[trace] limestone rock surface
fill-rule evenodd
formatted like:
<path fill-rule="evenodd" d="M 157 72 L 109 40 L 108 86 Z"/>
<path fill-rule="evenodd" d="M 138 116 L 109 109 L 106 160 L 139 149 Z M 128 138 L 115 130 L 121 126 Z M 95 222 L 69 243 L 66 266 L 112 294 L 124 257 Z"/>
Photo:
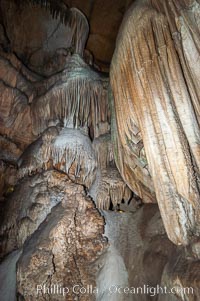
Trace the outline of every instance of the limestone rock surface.
<path fill-rule="evenodd" d="M 17 290 L 20 297 L 19 300 L 63 300 L 91 300 L 95 300 L 95 293 L 91 294 L 89 293 L 81 294 L 73 291 L 73 286 L 86 287 L 89 285 L 95 287 L 96 285 L 94 276 L 96 272 L 96 267 L 95 262 L 104 250 L 106 246 L 106 241 L 102 236 L 104 223 L 103 219 L 95 208 L 91 199 L 87 198 L 82 187 L 72 183 L 65 186 L 65 193 L 62 201 L 51 210 L 51 212 L 24 246 L 23 252 L 18 262 L 17 275 Z M 45 285 L 50 288 L 52 284 L 58 284 L 62 287 L 66 287 L 70 288 L 69 292 L 65 297 L 61 294 L 53 294 L 49 295 L 36 290 L 37 285 Z"/>
<path fill-rule="evenodd" d="M 148 1 L 136 2 L 128 12 L 123 22 L 118 38 L 117 47 L 112 61 L 111 74 L 111 80 L 114 98 L 116 118 L 115 127 L 117 133 L 115 138 L 118 166 L 124 179 L 141 195 L 144 187 L 150 189 L 150 192 L 155 191 L 162 217 L 169 237 L 174 243 L 188 245 L 194 236 L 199 236 L 200 193 L 199 180 L 200 148 L 199 105 L 199 92 L 197 88 L 199 80 L 199 67 L 190 67 L 199 65 L 199 25 L 198 18 L 200 10 L 200 5 L 197 1 L 180 3 L 180 1 L 156 1 Z M 141 166 L 139 175 L 135 160 L 140 161 L 141 154 L 136 152 L 141 141 L 144 146 L 146 161 L 146 166 Z M 194 65 L 194 56 L 197 60 Z M 144 194 L 143 200 L 147 200 Z"/>
<path fill-rule="evenodd" d="M 122 16 L 132 1 L 28 0 L 1 0 L 0 6 L 0 218 L 0 301 L 54 301 L 59 300 L 80 301 L 195 301 L 199 300 L 200 221 L 200 131 L 199 86 L 200 0 L 149 0 L 135 1 L 125 16 L 119 32 L 109 77 L 100 71 L 108 71 L 109 63 L 115 46 L 114 42 Z M 145 284 L 153 288 L 158 285 L 176 289 L 174 294 L 157 294 L 153 297 L 148 294 L 111 294 L 109 289 L 113 284 L 122 287 L 140 287 Z M 98 291 L 80 293 L 79 287 L 97 287 Z M 54 292 L 55 286 L 69 288 L 64 297 L 61 292 Z M 193 287 L 195 294 L 183 293 L 184 287 Z M 76 292 L 72 288 L 78 286 Z"/>

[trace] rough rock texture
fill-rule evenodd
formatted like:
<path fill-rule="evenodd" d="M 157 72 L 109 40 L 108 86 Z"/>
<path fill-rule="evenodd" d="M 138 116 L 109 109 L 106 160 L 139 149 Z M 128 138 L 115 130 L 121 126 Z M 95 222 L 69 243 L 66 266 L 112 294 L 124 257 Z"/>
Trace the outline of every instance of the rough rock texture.
<path fill-rule="evenodd" d="M 2 160 L 11 163 L 16 163 L 16 162 L 21 154 L 22 154 L 22 151 L 18 148 L 16 144 L 15 144 L 11 141 L 2 136 L 0 136 L 0 160 Z"/>
<path fill-rule="evenodd" d="M 200 5 L 196 1 L 192 3 L 186 2 L 181 4 L 180 1 L 147 1 L 138 1 L 128 12 L 123 22 L 118 38 L 117 47 L 112 61 L 111 78 L 116 114 L 116 147 L 118 166 L 124 179 L 134 188 L 138 188 L 138 192 L 145 202 L 146 196 L 143 192 L 143 188 L 155 189 L 156 195 L 161 213 L 169 238 L 176 244 L 189 244 L 199 233 L 199 209 L 200 189 L 199 185 L 200 143 L 199 114 L 199 92 L 197 87 L 199 80 L 199 52 L 199 23 L 198 18 L 200 11 Z M 146 165 L 137 174 L 138 168 L 135 163 L 135 159 L 141 161 L 141 154 L 136 152 L 142 139 L 150 173 L 146 176 Z M 149 181 L 151 176 L 153 181 L 151 186 Z"/>
<path fill-rule="evenodd" d="M 2 283 L 5 287 L 1 289 L 0 299 L 14 301 L 15 297 L 13 293 L 16 289 L 18 300 L 63 300 L 63 296 L 37 292 L 36 285 L 44 285 L 49 286 L 54 283 L 70 289 L 67 300 L 95 300 L 95 293 L 82 295 L 80 292 L 76 294 L 71 291 L 74 285 L 86 286 L 91 284 L 94 288 L 96 284 L 96 272 L 99 268 L 95 262 L 104 250 L 107 244 L 106 240 L 103 236 L 104 228 L 104 220 L 96 208 L 91 198 L 86 196 L 87 191 L 95 180 L 97 165 L 97 160 L 91 141 L 109 132 L 110 128 L 110 113 L 108 103 L 108 79 L 96 72 L 85 63 L 82 57 L 84 46 L 88 33 L 88 25 L 84 16 L 77 9 L 71 9 L 64 25 L 50 17 L 50 13 L 35 7 L 33 13 L 40 12 L 33 18 L 38 18 L 38 26 L 44 28 L 38 41 L 38 48 L 35 52 L 33 44 L 37 42 L 37 36 L 32 40 L 27 27 L 24 33 L 26 37 L 20 44 L 19 28 L 23 27 L 25 23 L 21 22 L 14 32 L 10 27 L 13 8 L 16 11 L 16 22 L 19 22 L 21 14 L 27 10 L 27 6 L 13 6 L 13 2 L 8 3 L 4 0 L 1 5 L 4 11 L 8 4 L 10 8 L 5 15 L 8 19 L 1 28 L 0 62 L 1 66 L 1 92 L 0 103 L 2 108 L 0 113 L 1 139 L 1 177 L 0 194 L 2 203 L 0 231 L 0 256 L 2 263 L 0 268 Z M 65 34 L 69 48 L 69 53 L 64 53 L 64 60 L 55 60 L 55 52 L 60 55 L 58 44 L 63 41 L 62 36 L 65 27 Z M 45 35 L 54 27 L 56 22 L 62 28 L 52 34 L 47 44 Z M 15 256 L 8 266 L 8 261 L 16 251 L 22 253 L 19 260 Z M 4 28 L 8 29 L 12 44 L 10 46 Z M 5 277 L 5 266 L 10 272 Z M 5 293 L 10 284 L 10 295 Z M 8 47 L 16 52 L 8 52 Z M 47 18 L 41 19 L 45 13 Z M 32 72 L 30 68 L 39 73 Z M 40 74 L 49 76 L 45 78 Z M 17 274 L 15 271 L 17 262 Z M 36 30 L 33 25 L 32 31 Z"/>
<path fill-rule="evenodd" d="M 106 240 L 102 237 L 104 221 L 95 208 L 91 199 L 85 197 L 85 193 L 82 187 L 69 182 L 65 187 L 64 195 L 62 201 L 51 210 L 51 213 L 27 242 L 24 247 L 23 252 L 18 262 L 17 277 L 17 290 L 20 297 L 19 300 L 86 300 L 95 300 L 95 294 L 76 294 L 72 292 L 73 285 L 77 285 L 86 287 L 89 284 L 95 286 L 95 260 L 99 257 L 106 245 Z M 54 296 L 53 294 L 49 296 L 43 292 L 37 292 L 36 288 L 38 284 L 49 287 L 53 284 L 58 284 L 62 287 L 66 287 L 70 288 L 70 292 L 63 298 L 62 294 Z"/>
<path fill-rule="evenodd" d="M 96 272 L 96 264 L 92 265 L 102 252 L 106 246 L 106 241 L 102 236 L 104 223 L 103 219 L 95 208 L 91 199 L 85 196 L 84 190 L 82 186 L 72 183 L 67 176 L 55 171 L 49 171 L 42 174 L 27 178 L 20 182 L 12 195 L 7 201 L 4 211 L 4 220 L 1 221 L 1 256 L 23 247 L 23 251 L 18 264 L 17 289 L 20 296 L 19 301 L 23 295 L 24 300 L 48 300 L 36 290 L 37 285 L 44 285 L 49 286 L 53 283 L 57 283 L 61 286 L 73 287 L 76 284 L 81 286 L 85 286 L 89 284 L 95 286 L 95 281 L 94 276 Z M 81 300 L 94 300 L 94 294 L 88 299 L 88 295 L 84 296 Z M 71 299 L 66 300 L 75 300 L 75 295 L 70 292 Z M 59 296 L 57 300 L 62 300 L 63 296 Z M 55 300 L 53 295 L 49 300 Z"/>
<path fill-rule="evenodd" d="M 23 179 L 14 189 L 14 193 L 7 198 L 2 213 L 0 233 L 1 237 L 1 257 L 9 253 L 15 249 L 21 247 L 26 239 L 33 233 L 44 220 L 51 211 L 52 208 L 61 201 L 65 194 L 65 188 L 68 177 L 55 171 L 47 172 Z"/>
<path fill-rule="evenodd" d="M 199 13 L 200 1 L 186 0 L 150 0 L 136 1 L 125 16 L 119 35 L 110 73 L 111 88 L 108 77 L 96 70 L 106 69 L 113 51 L 115 38 L 120 19 L 131 1 L 110 1 L 2 0 L 0 4 L 0 203 L 0 301 L 62 300 L 105 301 L 195 301 L 199 299 L 199 261 L 200 257 L 199 236 L 200 232 L 199 215 L 199 132 Z M 175 289 L 173 294 L 118 294 L 110 294 L 109 288 L 113 285 L 123 288 L 147 286 L 154 288 L 160 285 Z M 85 15 L 72 5 L 85 10 L 92 27 L 88 38 L 89 27 Z M 185 287 L 192 287 L 195 293 L 183 292 Z M 80 287 L 84 287 L 83 293 L 79 292 Z M 100 61 L 100 67 L 94 64 Z M 73 291 L 73 285 L 79 286 Z"/>
<path fill-rule="evenodd" d="M 16 57 L 15 55 L 5 53 L 1 48 L 0 55 L 0 65 L 1 69 L 0 78 L 0 86 L 1 94 L 0 103 L 1 107 L 0 116 L 0 134 L 7 137 L 13 141 L 11 142 L 17 143 L 22 150 L 26 144 L 27 146 L 34 138 L 31 129 L 30 108 L 28 104 L 33 97 L 33 88 L 31 84 L 32 75 L 23 65 Z"/>

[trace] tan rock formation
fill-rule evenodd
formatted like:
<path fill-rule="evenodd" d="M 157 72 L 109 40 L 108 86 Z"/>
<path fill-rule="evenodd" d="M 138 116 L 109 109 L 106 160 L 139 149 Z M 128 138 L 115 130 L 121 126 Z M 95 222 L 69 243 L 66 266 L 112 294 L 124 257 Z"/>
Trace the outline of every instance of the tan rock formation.
<path fill-rule="evenodd" d="M 62 201 L 52 209 L 50 214 L 26 244 L 18 263 L 17 278 L 17 290 L 20 297 L 27 301 L 36 300 L 71 300 L 95 300 L 95 293 L 84 293 L 86 294 L 77 293 L 80 288 L 91 285 L 94 289 L 96 285 L 94 277 L 96 272 L 95 261 L 101 254 L 106 246 L 106 242 L 102 235 L 104 222 L 103 219 L 95 208 L 92 200 L 86 197 L 83 188 L 68 181 L 65 185 Z M 45 286 L 53 289 L 53 285 L 57 285 L 62 288 L 69 288 L 69 292 L 65 295 L 56 293 L 49 294 L 44 290 L 37 290 L 37 286 Z M 56 195 L 59 197 L 60 192 Z M 60 175 L 61 179 L 64 176 Z"/>
<path fill-rule="evenodd" d="M 31 105 L 31 114 L 33 126 L 33 131 L 35 135 L 38 135 L 50 126 L 58 124 L 59 122 L 69 127 L 88 127 L 90 131 L 90 135 L 93 137 L 97 137 L 102 134 L 103 134 L 109 130 L 109 120 L 110 114 L 108 106 L 107 87 L 107 80 L 103 78 L 86 65 L 79 55 L 75 54 L 69 60 L 66 69 L 59 75 L 43 82 L 43 85 L 46 89 L 46 93 L 34 99 Z M 53 79 L 55 80 L 53 85 L 52 83 Z"/>
<path fill-rule="evenodd" d="M 51 209 L 63 199 L 65 194 L 65 187 L 67 182 L 69 181 L 67 176 L 54 171 L 49 171 L 47 172 L 23 179 L 14 189 L 14 193 L 6 200 L 3 210 L 3 215 L 0 232 L 1 236 L 1 257 L 17 248 L 21 248 L 26 239 L 33 234 L 51 211 Z"/>
<path fill-rule="evenodd" d="M 199 264 L 200 206 L 199 167 L 200 161 L 199 56 L 199 25 L 200 5 L 199 0 L 148 0 L 136 1 L 125 16 L 118 38 L 110 74 L 111 88 L 108 78 L 98 70 L 107 70 L 115 46 L 114 41 L 121 18 L 131 0 L 124 1 L 36 0 L 2 0 L 0 4 L 0 225 L 0 301 L 54 301 L 58 300 L 107 301 L 196 301 L 199 297 Z M 124 288 L 150 287 L 152 292 L 125 294 L 117 293 L 111 294 L 112 285 Z M 157 286 L 165 286 L 169 289 L 174 288 L 174 293 L 150 295 Z M 196 291 L 192 294 L 182 291 L 186 287 L 191 287 Z M 90 24 L 90 34 L 88 39 L 89 24 L 85 16 L 78 8 L 85 12 Z"/>
<path fill-rule="evenodd" d="M 111 79 L 114 96 L 116 116 L 117 139 L 118 156 L 117 160 L 120 171 L 131 187 L 138 186 L 138 192 L 140 196 L 141 187 L 155 188 L 156 195 L 161 213 L 169 237 L 175 244 L 187 244 L 193 239 L 194 235 L 199 235 L 199 202 L 200 198 L 199 185 L 199 153 L 200 149 L 199 110 L 199 97 L 197 88 L 198 82 L 198 68 L 190 69 L 195 56 L 199 57 L 198 47 L 199 43 L 199 37 L 195 32 L 200 29 L 197 19 L 200 9 L 199 4 L 195 0 L 192 6 L 186 3 L 181 5 L 178 1 L 147 1 L 137 2 L 128 13 L 125 18 L 119 34 L 117 48 L 112 62 Z M 144 167 L 138 175 L 135 160 L 140 160 L 140 155 L 135 152 L 141 139 L 143 140 L 146 155 L 150 173 L 154 184 L 150 186 L 145 176 L 139 176 L 147 173 Z M 136 141 L 138 134 L 140 138 Z M 146 197 L 144 193 L 144 202 Z"/>
<path fill-rule="evenodd" d="M 75 182 L 84 185 L 88 188 L 91 186 L 95 178 L 97 164 L 91 142 L 88 136 L 79 130 L 70 128 L 58 129 L 55 127 L 50 127 L 35 141 L 26 149 L 18 161 L 19 169 L 19 178 L 40 172 L 40 171 L 54 168 L 69 175 L 69 178 Z"/>
<path fill-rule="evenodd" d="M 110 167 L 102 171 L 101 174 L 99 181 L 95 199 L 96 204 L 98 208 L 104 210 L 109 210 L 111 206 L 112 207 L 117 210 L 117 206 L 121 204 L 123 202 L 128 203 L 132 197 L 132 193 L 128 186 L 125 183 L 121 177 L 118 171 L 115 167 Z"/>

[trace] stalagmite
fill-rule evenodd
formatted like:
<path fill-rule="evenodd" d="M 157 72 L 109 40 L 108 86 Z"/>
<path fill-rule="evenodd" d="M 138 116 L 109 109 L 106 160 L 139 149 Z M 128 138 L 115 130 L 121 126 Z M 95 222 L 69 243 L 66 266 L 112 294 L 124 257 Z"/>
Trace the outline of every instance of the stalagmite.
<path fill-rule="evenodd" d="M 80 295 L 80 300 L 86 301 L 88 300 L 95 301 L 95 293 L 86 292 L 85 294 L 78 293 L 81 287 L 86 287 L 90 284 L 94 289 L 96 285 L 94 277 L 96 266 L 95 261 L 103 252 L 107 244 L 103 236 L 103 219 L 99 214 L 95 208 L 92 200 L 86 197 L 82 186 L 68 182 L 65 186 L 65 192 L 64 197 L 60 203 L 52 209 L 51 214 L 46 218 L 45 222 L 40 225 L 39 230 L 35 232 L 25 246 L 22 254 L 18 262 L 17 275 L 17 293 L 26 300 L 46 300 L 48 295 L 48 291 L 44 289 L 43 284 L 48 288 L 52 288 L 52 292 L 50 295 L 50 300 L 61 300 L 65 299 L 73 301 Z M 70 289 L 63 296 L 62 291 L 59 294 L 59 288 L 64 288 L 66 287 Z M 52 285 L 58 285 L 58 292 L 54 290 Z M 38 289 L 36 289 L 39 284 L 42 285 Z"/>
<path fill-rule="evenodd" d="M 0 296 L 0 300 L 7 301 L 15 301 L 16 299 L 16 264 L 21 254 L 21 250 L 17 250 L 8 255 L 0 265 L 0 281 L 1 285 Z"/>
<path fill-rule="evenodd" d="M 134 214 L 109 211 L 103 211 L 106 224 L 105 229 L 105 234 L 108 239 L 110 246 L 107 253 L 101 255 L 99 259 L 100 270 L 97 275 L 97 281 L 100 293 L 97 297 L 97 301 L 103 301 L 112 300 L 116 301 L 127 300 L 136 301 L 140 300 L 145 301 L 152 299 L 149 294 L 142 293 L 141 287 L 146 283 L 150 286 L 155 287 L 159 282 L 164 267 L 173 254 L 175 247 L 167 238 L 157 205 L 145 204 L 142 208 L 138 209 Z M 115 290 L 116 284 L 122 289 L 118 291 Z M 126 293 L 121 293 L 124 287 L 127 287 Z M 138 294 L 137 287 L 140 287 Z M 171 294 L 170 297 L 167 301 L 171 300 Z M 127 272 L 129 276 L 127 280 Z"/>
<path fill-rule="evenodd" d="M 193 70 L 191 75 L 184 58 L 193 60 L 193 52 L 188 50 L 188 46 L 197 49 L 195 53 L 198 57 L 199 36 L 194 34 L 199 25 L 196 18 L 199 11 L 199 5 L 195 1 L 191 8 L 185 4 L 181 6 L 178 1 L 148 1 L 138 2 L 130 9 L 125 18 L 120 31 L 116 50 L 112 61 L 111 80 L 115 103 L 117 135 L 116 142 L 123 149 L 118 148 L 119 153 L 118 157 L 119 167 L 126 180 L 132 185 L 131 178 L 126 164 L 134 154 L 135 134 L 140 133 L 143 141 L 150 173 L 152 177 L 160 210 L 169 237 L 174 243 L 187 245 L 192 240 L 194 235 L 199 235 L 199 218 L 200 210 L 199 203 L 200 195 L 199 191 L 200 135 L 198 116 L 198 92 L 195 92 L 197 69 Z M 126 143 L 127 139 L 134 143 L 126 152 Z M 125 166 L 123 163 L 123 150 L 125 144 Z M 189 38 L 186 49 L 184 40 Z M 134 166 L 130 162 L 130 167 L 134 173 Z M 180 51 L 181 42 L 183 47 Z"/>
<path fill-rule="evenodd" d="M 104 255 L 104 263 L 102 267 L 101 266 L 101 271 L 97 277 L 97 286 L 99 290 L 97 295 L 96 297 L 96 301 L 124 301 L 124 296 L 116 293 L 117 292 L 113 293 L 111 289 L 117 287 L 124 288 L 129 286 L 128 277 L 128 273 L 125 266 L 122 256 L 120 256 L 120 254 L 112 244 Z M 131 300 L 130 296 L 127 296 L 126 300 L 129 301 Z"/>

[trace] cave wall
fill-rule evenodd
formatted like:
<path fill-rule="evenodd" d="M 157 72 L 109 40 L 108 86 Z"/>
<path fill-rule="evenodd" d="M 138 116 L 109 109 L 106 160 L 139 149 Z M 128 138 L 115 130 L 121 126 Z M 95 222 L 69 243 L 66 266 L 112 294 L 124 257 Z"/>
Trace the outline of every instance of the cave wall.
<path fill-rule="evenodd" d="M 200 3 L 196 1 L 167 1 L 151 0 L 135 1 L 124 16 L 115 46 L 115 38 L 125 10 L 130 6 L 131 1 L 33 1 L 2 0 L 0 4 L 1 10 L 0 35 L 0 176 L 0 281 L 0 301 L 61 300 L 91 300 L 106 301 L 143 300 L 173 301 L 198 300 L 199 296 L 199 177 L 199 93 L 198 89 L 199 67 L 199 21 Z M 148 294 L 110 294 L 109 288 L 113 285 L 123 287 L 138 287 L 144 284 L 154 287 L 160 285 L 177 289 L 173 295 L 156 294 L 152 297 Z M 71 290 L 66 295 L 37 291 L 37 284 L 48 288 L 54 284 L 71 288 L 75 285 L 97 287 L 99 292 L 75 293 Z M 195 289 L 193 294 L 181 294 L 181 288 L 187 287 Z M 114 50 L 109 76 L 99 71 L 107 71 Z"/>

